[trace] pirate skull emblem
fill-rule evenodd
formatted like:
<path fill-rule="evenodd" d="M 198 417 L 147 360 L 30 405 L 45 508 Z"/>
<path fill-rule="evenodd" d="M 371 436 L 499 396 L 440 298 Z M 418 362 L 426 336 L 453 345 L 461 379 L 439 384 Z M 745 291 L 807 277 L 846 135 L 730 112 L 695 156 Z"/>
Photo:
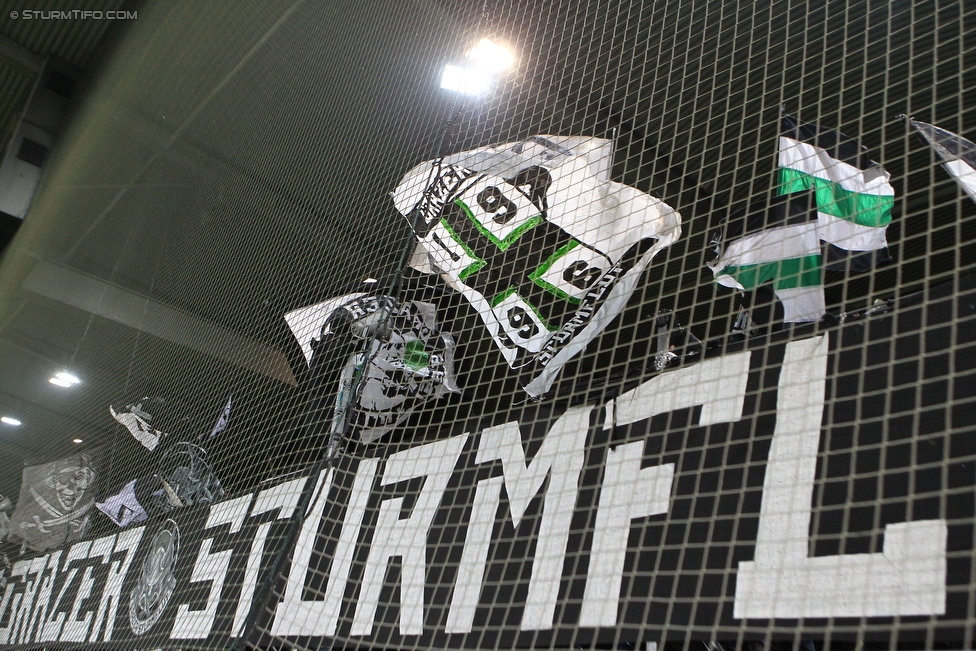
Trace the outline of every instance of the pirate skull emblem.
<path fill-rule="evenodd" d="M 88 455 L 81 455 L 75 458 L 57 461 L 45 480 L 45 485 L 55 492 L 60 506 L 67 512 L 74 510 L 96 477 Z"/>

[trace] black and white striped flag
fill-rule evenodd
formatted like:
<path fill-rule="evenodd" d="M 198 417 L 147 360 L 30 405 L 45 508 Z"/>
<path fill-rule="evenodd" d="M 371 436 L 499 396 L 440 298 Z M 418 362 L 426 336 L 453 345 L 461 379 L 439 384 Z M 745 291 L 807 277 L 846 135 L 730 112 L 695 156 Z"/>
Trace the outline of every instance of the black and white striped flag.
<path fill-rule="evenodd" d="M 916 130 L 925 142 L 931 146 L 943 161 L 942 166 L 956 181 L 959 186 L 976 202 L 976 144 L 956 134 L 924 122 L 917 121 L 909 118 L 909 125 Z"/>

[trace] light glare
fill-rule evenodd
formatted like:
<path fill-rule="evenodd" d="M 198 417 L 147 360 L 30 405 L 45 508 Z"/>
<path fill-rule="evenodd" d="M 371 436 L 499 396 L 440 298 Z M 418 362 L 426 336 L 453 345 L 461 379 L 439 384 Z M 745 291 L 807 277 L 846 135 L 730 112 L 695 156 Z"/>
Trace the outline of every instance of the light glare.
<path fill-rule="evenodd" d="M 80 379 L 76 376 L 65 371 L 60 371 L 48 380 L 50 383 L 57 386 L 67 388 L 80 383 Z"/>
<path fill-rule="evenodd" d="M 441 88 L 467 95 L 485 95 L 489 89 L 491 82 L 491 76 L 483 70 L 446 65 L 441 80 Z"/>
<path fill-rule="evenodd" d="M 502 72 L 511 69 L 514 63 L 514 55 L 505 47 L 494 43 L 488 39 L 482 39 L 474 48 L 467 53 L 467 57 L 473 61 L 478 67 L 491 72 L 496 73 Z"/>
<path fill-rule="evenodd" d="M 4 417 L 0 417 L 0 422 L 10 425 L 14 426 L 18 426 L 22 424 L 22 422 L 15 418 L 7 416 L 2 416 Z"/>
<path fill-rule="evenodd" d="M 79 444 L 83 442 L 83 440 L 79 438 L 74 438 L 73 441 L 75 444 Z"/>

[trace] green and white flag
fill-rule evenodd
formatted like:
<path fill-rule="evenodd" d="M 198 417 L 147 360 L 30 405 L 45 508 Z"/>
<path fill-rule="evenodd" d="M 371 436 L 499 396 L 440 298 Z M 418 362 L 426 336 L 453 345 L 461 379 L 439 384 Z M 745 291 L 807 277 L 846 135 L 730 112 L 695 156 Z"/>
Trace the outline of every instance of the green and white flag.
<path fill-rule="evenodd" d="M 860 272 L 868 270 L 876 264 L 890 259 L 887 249 L 886 230 L 894 203 L 894 189 L 890 183 L 890 175 L 878 164 L 868 158 L 864 146 L 837 131 L 799 122 L 790 116 L 784 114 L 779 145 L 779 194 L 813 192 L 816 204 L 819 238 L 827 244 L 826 260 L 827 268 Z"/>
<path fill-rule="evenodd" d="M 719 257 L 708 264 L 719 284 L 747 292 L 769 282 L 784 309 L 784 322 L 818 321 L 826 311 L 823 293 L 823 270 L 827 269 L 863 272 L 889 259 L 885 232 L 895 197 L 889 174 L 879 165 L 868 159 L 864 148 L 840 132 L 798 122 L 790 116 L 783 116 L 778 155 L 777 196 L 766 204 L 751 208 L 744 218 L 731 220 L 716 238 Z"/>
<path fill-rule="evenodd" d="M 784 308 L 784 322 L 818 321 L 826 311 L 823 290 L 823 264 L 816 212 L 806 201 L 807 197 L 802 195 L 777 197 L 768 206 L 760 206 L 748 214 L 744 220 L 735 220 L 725 226 L 725 232 L 713 242 L 718 246 L 719 257 L 708 264 L 714 273 L 717 284 L 743 291 L 752 291 L 770 282 L 775 294 Z"/>

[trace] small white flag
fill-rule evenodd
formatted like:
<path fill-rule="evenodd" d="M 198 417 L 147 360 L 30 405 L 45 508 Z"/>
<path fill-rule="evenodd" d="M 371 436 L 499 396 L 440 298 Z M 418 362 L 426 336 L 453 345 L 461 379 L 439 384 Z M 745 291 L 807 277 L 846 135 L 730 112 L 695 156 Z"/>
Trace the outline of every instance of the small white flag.
<path fill-rule="evenodd" d="M 976 202 L 976 144 L 954 133 L 926 123 L 909 119 L 910 126 L 916 130 L 926 143 L 930 145 L 943 161 L 942 166 L 971 198 Z"/>
<path fill-rule="evenodd" d="M 230 413 L 232 405 L 232 395 L 229 395 L 226 405 L 221 413 L 210 434 L 208 440 L 213 438 L 222 432 L 227 428 L 229 421 Z"/>
<path fill-rule="evenodd" d="M 167 436 L 167 434 L 151 427 L 148 421 L 132 412 L 116 412 L 110 404 L 110 412 L 114 419 L 124 426 L 142 445 L 151 451 L 155 449 L 161 440 Z"/>
<path fill-rule="evenodd" d="M 135 493 L 136 479 L 127 484 L 116 494 L 108 496 L 104 501 L 95 503 L 96 508 L 102 512 L 118 526 L 123 527 L 146 520 L 148 515 L 145 509 L 139 502 Z"/>

